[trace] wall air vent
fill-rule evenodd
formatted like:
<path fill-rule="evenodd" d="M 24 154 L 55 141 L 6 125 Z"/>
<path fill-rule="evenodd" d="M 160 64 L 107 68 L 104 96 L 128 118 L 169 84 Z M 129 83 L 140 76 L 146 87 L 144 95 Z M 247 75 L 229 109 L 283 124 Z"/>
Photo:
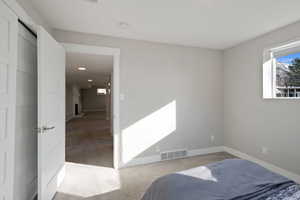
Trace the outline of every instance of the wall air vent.
<path fill-rule="evenodd" d="M 175 151 L 162 152 L 161 155 L 161 160 L 170 160 L 180 158 L 186 157 L 187 155 L 187 150 L 177 150 Z"/>

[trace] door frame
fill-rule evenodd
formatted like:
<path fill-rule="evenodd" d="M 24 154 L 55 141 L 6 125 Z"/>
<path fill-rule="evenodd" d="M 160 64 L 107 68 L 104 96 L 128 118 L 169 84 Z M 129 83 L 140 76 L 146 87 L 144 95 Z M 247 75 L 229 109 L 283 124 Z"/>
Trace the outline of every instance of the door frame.
<path fill-rule="evenodd" d="M 120 163 L 121 163 L 120 157 L 121 153 L 120 142 L 120 48 L 114 48 L 99 46 L 84 45 L 72 43 L 61 43 L 64 48 L 65 48 L 66 52 L 79 53 L 85 54 L 102 55 L 113 56 L 113 60 L 112 89 L 112 95 L 113 103 L 112 101 L 113 109 L 113 113 L 112 117 L 113 121 L 113 165 L 115 169 L 119 169 L 121 167 Z"/>

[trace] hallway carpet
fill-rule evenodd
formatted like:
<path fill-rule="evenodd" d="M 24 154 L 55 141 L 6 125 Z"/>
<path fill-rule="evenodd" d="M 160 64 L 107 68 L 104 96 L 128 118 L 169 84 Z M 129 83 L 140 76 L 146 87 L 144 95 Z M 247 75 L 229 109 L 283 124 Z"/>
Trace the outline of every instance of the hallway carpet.
<path fill-rule="evenodd" d="M 79 118 L 75 118 L 66 123 L 66 161 L 69 162 L 90 165 L 106 167 L 113 167 L 113 138 L 110 132 L 110 121 L 105 119 L 105 112 L 88 112 L 84 114 L 84 116 Z"/>

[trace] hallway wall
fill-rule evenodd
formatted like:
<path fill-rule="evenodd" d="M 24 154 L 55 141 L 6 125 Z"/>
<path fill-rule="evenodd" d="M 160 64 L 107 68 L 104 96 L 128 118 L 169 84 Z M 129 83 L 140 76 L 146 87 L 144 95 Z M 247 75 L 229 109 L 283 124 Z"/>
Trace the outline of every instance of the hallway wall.
<path fill-rule="evenodd" d="M 83 112 L 90 111 L 105 111 L 106 109 L 106 96 L 104 95 L 97 95 L 97 87 L 93 87 L 91 88 L 85 89 L 81 89 L 82 101 L 82 106 Z"/>

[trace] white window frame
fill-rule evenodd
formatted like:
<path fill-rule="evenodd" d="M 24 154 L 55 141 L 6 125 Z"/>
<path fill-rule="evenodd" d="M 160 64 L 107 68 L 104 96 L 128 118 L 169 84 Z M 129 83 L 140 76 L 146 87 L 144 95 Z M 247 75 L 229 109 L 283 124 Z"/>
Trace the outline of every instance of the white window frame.
<path fill-rule="evenodd" d="M 300 97 L 277 97 L 276 94 L 276 65 L 277 61 L 275 56 L 273 55 L 279 52 L 286 51 L 290 49 L 299 49 L 299 53 L 300 51 L 300 39 L 299 39 L 291 41 L 282 43 L 278 45 L 265 49 L 263 53 L 263 99 L 273 99 L 294 100 L 299 100 L 300 98 Z"/>

